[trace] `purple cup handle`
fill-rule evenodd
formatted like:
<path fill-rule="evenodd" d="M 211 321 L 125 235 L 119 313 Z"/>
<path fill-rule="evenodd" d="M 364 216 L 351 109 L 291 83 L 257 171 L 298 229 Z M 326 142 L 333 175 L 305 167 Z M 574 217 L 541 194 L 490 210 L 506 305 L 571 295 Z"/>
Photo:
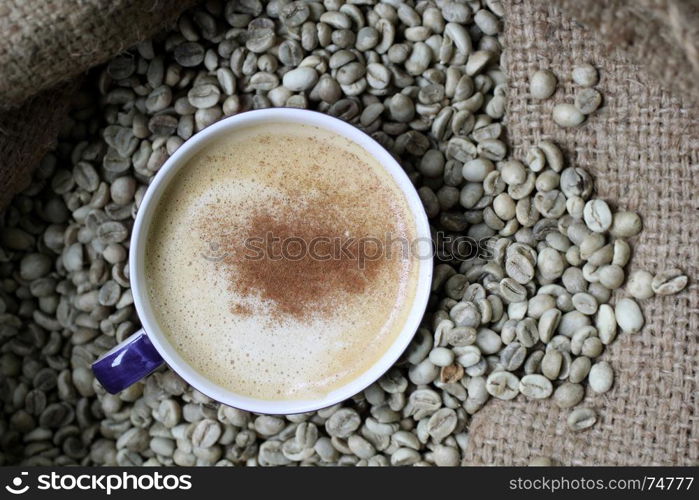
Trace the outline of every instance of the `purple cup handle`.
<path fill-rule="evenodd" d="M 115 394 L 125 389 L 150 374 L 165 362 L 153 345 L 144 330 L 141 329 L 103 355 L 92 364 L 92 370 L 96 378 L 109 393 Z"/>

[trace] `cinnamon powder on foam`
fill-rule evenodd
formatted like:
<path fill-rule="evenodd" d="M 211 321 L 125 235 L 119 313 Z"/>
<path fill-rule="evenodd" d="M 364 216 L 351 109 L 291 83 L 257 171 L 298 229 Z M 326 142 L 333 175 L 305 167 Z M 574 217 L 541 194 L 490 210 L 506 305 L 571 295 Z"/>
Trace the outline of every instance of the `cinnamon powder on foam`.
<path fill-rule="evenodd" d="M 309 198 L 304 204 L 284 203 L 271 207 L 250 206 L 218 207 L 205 218 L 200 229 L 202 235 L 212 241 L 222 234 L 227 236 L 220 242 L 223 258 L 214 265 L 226 280 L 228 290 L 245 299 L 263 299 L 270 307 L 266 310 L 272 320 L 290 317 L 299 320 L 331 315 L 342 307 L 345 296 L 364 294 L 380 277 L 381 271 L 392 264 L 385 257 L 361 259 L 358 239 L 370 237 L 383 241 L 384 234 L 393 232 L 394 225 L 377 224 L 377 218 L 362 201 L 362 195 L 335 192 L 331 195 L 326 193 Z M 231 228 L 225 215 L 227 210 L 246 210 L 250 212 L 249 221 L 244 227 Z M 251 315 L 256 313 L 246 301 L 229 305 L 232 313 L 240 315 Z M 309 254 L 312 241 L 314 246 L 315 256 Z M 282 251 L 285 244 L 287 251 L 285 256 Z M 370 252 L 376 251 L 373 242 Z M 305 248 L 298 242 L 304 242 Z"/>

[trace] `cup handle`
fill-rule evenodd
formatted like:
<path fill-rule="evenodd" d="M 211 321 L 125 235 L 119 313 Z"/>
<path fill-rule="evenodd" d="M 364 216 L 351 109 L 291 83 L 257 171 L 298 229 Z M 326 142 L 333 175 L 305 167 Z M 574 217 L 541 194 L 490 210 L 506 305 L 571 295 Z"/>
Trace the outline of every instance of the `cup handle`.
<path fill-rule="evenodd" d="M 136 332 L 96 360 L 91 367 L 96 378 L 109 393 L 115 394 L 123 390 L 151 373 L 164 363 L 163 359 L 155 348 L 144 330 L 140 329 Z"/>

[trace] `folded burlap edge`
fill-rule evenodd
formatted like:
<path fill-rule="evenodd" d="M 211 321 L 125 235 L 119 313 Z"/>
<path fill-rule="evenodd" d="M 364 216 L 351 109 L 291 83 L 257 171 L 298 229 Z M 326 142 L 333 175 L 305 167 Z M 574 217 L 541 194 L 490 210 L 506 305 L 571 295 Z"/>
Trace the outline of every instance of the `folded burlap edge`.
<path fill-rule="evenodd" d="M 0 214 L 9 204 L 15 195 L 30 185 L 32 171 L 41 161 L 45 154 L 55 147 L 59 132 L 68 114 L 70 102 L 82 79 L 78 78 L 32 97 L 20 108 L 15 110 L 0 112 L 0 180 Z"/>
<path fill-rule="evenodd" d="M 107 60 L 119 53 L 148 38 L 176 20 L 180 13 L 195 4 L 199 0 L 180 0 L 171 2 L 160 0 L 83 0 L 78 4 L 61 0 L 44 0 L 40 2 L 28 2 L 20 0 L 5 0 L 0 7 L 0 31 L 4 38 L 0 51 L 0 110 L 15 108 L 32 96 L 66 81 Z"/>

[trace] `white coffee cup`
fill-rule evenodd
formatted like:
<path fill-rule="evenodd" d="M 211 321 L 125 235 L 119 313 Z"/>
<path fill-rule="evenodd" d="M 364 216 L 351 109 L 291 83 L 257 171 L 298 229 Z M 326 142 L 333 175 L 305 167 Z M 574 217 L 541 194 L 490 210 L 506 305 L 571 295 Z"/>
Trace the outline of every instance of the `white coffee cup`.
<path fill-rule="evenodd" d="M 307 110 L 278 108 L 251 111 L 224 119 L 198 133 L 185 143 L 168 159 L 152 181 L 139 207 L 130 242 L 129 265 L 131 288 L 136 309 L 143 328 L 105 354 L 93 364 L 93 371 L 98 379 L 109 392 L 118 392 L 144 377 L 165 363 L 193 387 L 215 400 L 230 406 L 250 411 L 273 414 L 289 414 L 315 410 L 329 406 L 351 397 L 373 383 L 395 363 L 411 341 L 422 319 L 430 293 L 433 265 L 430 229 L 425 211 L 414 187 L 401 167 L 387 151 L 369 136 L 348 123 L 327 115 Z M 348 383 L 317 399 L 291 400 L 263 400 L 237 394 L 207 379 L 189 365 L 172 345 L 158 324 L 148 297 L 144 268 L 146 240 L 156 207 L 168 184 L 192 157 L 223 136 L 228 136 L 241 129 L 267 123 L 292 123 L 319 127 L 344 137 L 360 146 L 376 159 L 391 176 L 404 194 L 415 223 L 416 240 L 419 247 L 416 293 L 402 330 L 390 346 L 369 369 Z"/>

